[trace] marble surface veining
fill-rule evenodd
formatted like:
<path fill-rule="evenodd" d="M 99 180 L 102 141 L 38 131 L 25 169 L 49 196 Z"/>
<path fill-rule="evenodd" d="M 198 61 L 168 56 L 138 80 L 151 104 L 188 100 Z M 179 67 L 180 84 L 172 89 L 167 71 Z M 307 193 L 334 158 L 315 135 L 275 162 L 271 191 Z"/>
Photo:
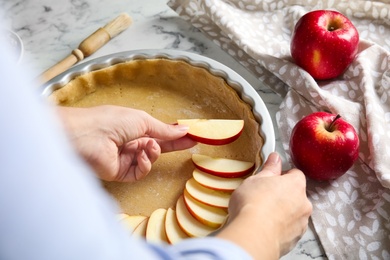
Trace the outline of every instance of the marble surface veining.
<path fill-rule="evenodd" d="M 21 66 L 26 66 L 32 71 L 32 75 L 36 76 L 62 59 L 78 46 L 81 41 L 100 27 L 102 27 L 122 12 L 128 13 L 133 18 L 133 24 L 125 31 L 113 39 L 91 56 L 87 57 L 84 61 L 101 56 L 122 51 L 142 49 L 172 49 L 192 52 L 203 55 L 216 60 L 232 68 L 250 83 L 256 90 L 268 108 L 275 126 L 275 115 L 282 99 L 270 89 L 257 79 L 230 56 L 199 31 L 183 20 L 166 5 L 167 0 L 123 0 L 119 1 L 103 0 L 65 0 L 61 1 L 53 0 L 0 0 L 0 10 L 3 21 L 3 27 L 14 31 L 21 37 L 24 47 L 24 54 L 20 63 Z M 281 259 L 287 260 L 302 259 L 326 259 L 325 255 L 311 224 L 309 228 L 293 250 Z M 276 150 L 282 155 L 284 170 L 290 167 L 286 162 L 278 133 L 276 130 Z"/>

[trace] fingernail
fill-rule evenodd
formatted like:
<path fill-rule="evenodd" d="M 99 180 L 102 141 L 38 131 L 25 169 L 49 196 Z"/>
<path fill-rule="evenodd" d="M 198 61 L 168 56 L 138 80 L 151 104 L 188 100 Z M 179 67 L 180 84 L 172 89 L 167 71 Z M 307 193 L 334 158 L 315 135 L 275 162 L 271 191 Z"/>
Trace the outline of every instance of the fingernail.
<path fill-rule="evenodd" d="M 279 163 L 281 159 L 278 153 L 276 152 L 272 152 L 269 156 L 267 160 L 267 162 L 271 164 L 275 164 Z"/>

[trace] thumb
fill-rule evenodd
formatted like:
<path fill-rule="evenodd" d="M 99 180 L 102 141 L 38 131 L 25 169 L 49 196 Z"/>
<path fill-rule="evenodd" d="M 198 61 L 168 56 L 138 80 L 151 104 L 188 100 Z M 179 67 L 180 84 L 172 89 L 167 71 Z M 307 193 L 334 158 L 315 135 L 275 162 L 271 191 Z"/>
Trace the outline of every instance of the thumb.
<path fill-rule="evenodd" d="M 171 124 L 167 124 L 151 116 L 150 115 L 147 119 L 146 125 L 145 134 L 152 138 L 156 138 L 162 140 L 175 140 L 186 135 L 190 127 L 183 125 Z"/>
<path fill-rule="evenodd" d="M 281 175 L 282 167 L 281 159 L 278 153 L 274 152 L 272 153 L 271 153 L 265 162 L 261 171 L 257 174 L 262 177 L 267 177 Z"/>

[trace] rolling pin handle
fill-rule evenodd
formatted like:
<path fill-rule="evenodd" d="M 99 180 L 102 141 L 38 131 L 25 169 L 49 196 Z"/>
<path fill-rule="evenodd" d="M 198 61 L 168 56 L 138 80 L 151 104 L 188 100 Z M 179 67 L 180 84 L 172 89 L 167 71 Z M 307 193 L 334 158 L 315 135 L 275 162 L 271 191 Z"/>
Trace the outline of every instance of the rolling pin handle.
<path fill-rule="evenodd" d="M 72 52 L 72 54 L 76 57 L 78 62 L 84 59 L 84 55 L 82 51 L 78 49 L 74 49 Z"/>

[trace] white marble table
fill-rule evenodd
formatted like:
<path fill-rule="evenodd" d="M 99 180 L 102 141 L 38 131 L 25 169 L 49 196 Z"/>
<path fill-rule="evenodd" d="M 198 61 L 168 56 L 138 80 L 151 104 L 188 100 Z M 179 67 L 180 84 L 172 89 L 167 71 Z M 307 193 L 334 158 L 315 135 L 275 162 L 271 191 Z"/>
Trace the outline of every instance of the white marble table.
<path fill-rule="evenodd" d="M 3 27 L 15 31 L 22 39 L 24 46 L 24 54 L 20 63 L 30 67 L 36 76 L 69 54 L 87 36 L 123 12 L 127 13 L 133 18 L 133 23 L 130 28 L 112 40 L 106 45 L 86 60 L 116 52 L 140 49 L 177 49 L 197 53 L 216 60 L 230 67 L 247 80 L 257 91 L 267 106 L 273 119 L 281 101 L 280 97 L 251 74 L 230 56 L 218 47 L 200 32 L 182 19 L 166 5 L 166 0 L 123 0 L 119 1 L 103 0 L 15 0 L 11 1 L 1 0 L 0 5 L 5 21 Z M 281 259 L 327 259 L 311 225 L 309 229 L 293 250 Z M 276 131 L 276 150 L 283 156 L 283 150 Z M 290 168 L 284 159 L 284 169 Z"/>

